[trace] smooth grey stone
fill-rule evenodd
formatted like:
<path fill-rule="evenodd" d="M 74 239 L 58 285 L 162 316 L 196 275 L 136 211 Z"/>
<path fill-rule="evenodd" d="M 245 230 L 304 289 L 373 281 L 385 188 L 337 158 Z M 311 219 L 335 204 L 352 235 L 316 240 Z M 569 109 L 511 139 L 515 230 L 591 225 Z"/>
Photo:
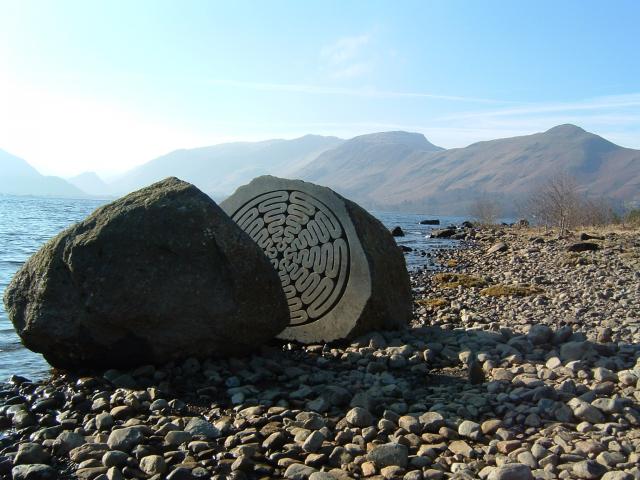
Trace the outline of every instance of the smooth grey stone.
<path fill-rule="evenodd" d="M 464 437 L 472 439 L 478 439 L 479 436 L 481 436 L 480 427 L 481 426 L 477 423 L 469 420 L 465 420 L 459 425 L 458 430 L 458 434 Z"/>
<path fill-rule="evenodd" d="M 62 431 L 57 437 L 53 444 L 53 448 L 55 452 L 59 455 L 64 455 L 68 453 L 72 450 L 86 443 L 85 438 L 81 435 L 75 432 L 69 431 Z"/>
<path fill-rule="evenodd" d="M 317 470 L 311 467 L 301 464 L 297 463 L 291 465 L 285 470 L 284 477 L 291 480 L 305 480 L 309 478 L 311 474 L 313 474 Z"/>
<path fill-rule="evenodd" d="M 572 409 L 574 415 L 579 419 L 594 424 L 603 423 L 605 420 L 603 413 L 598 409 L 585 401 L 578 398 L 574 398 L 568 402 L 568 406 Z"/>
<path fill-rule="evenodd" d="M 436 412 L 427 412 L 419 417 L 419 421 L 424 425 L 425 430 L 434 433 L 438 431 L 445 423 L 445 419 L 440 413 Z"/>
<path fill-rule="evenodd" d="M 144 438 L 144 435 L 139 427 L 127 427 L 112 431 L 108 438 L 107 444 L 111 450 L 120 450 L 125 452 L 129 452 L 134 447 L 142 442 Z"/>
<path fill-rule="evenodd" d="M 407 466 L 408 462 L 408 450 L 405 445 L 393 443 L 388 443 L 374 447 L 372 451 L 368 453 L 367 458 L 375 464 L 379 468 L 390 466 L 398 466 L 403 468 Z"/>
<path fill-rule="evenodd" d="M 509 247 L 503 242 L 497 242 L 488 249 L 486 253 L 488 254 L 492 254 L 494 253 L 507 251 Z"/>
<path fill-rule="evenodd" d="M 51 458 L 49 454 L 39 443 L 23 443 L 18 446 L 18 450 L 14 460 L 14 465 L 31 464 L 47 464 Z"/>
<path fill-rule="evenodd" d="M 173 470 L 167 475 L 166 480 L 192 480 L 195 478 L 190 469 L 183 467 L 178 467 Z"/>
<path fill-rule="evenodd" d="M 74 449 L 69 452 L 69 458 L 75 463 L 80 463 L 88 459 L 100 459 L 109 448 L 106 443 L 86 443 Z"/>
<path fill-rule="evenodd" d="M 202 436 L 211 439 L 218 438 L 220 435 L 220 431 L 213 425 L 209 422 L 201 418 L 197 417 L 193 417 L 187 424 L 183 430 L 193 436 Z"/>
<path fill-rule="evenodd" d="M 108 469 L 107 474 L 108 480 L 123 480 L 124 477 L 120 469 L 116 467 L 112 467 Z"/>
<path fill-rule="evenodd" d="M 126 465 L 129 455 L 123 451 L 117 450 L 110 450 L 104 454 L 101 461 L 104 466 L 109 467 L 122 467 Z"/>
<path fill-rule="evenodd" d="M 369 411 L 363 408 L 359 407 L 355 407 L 348 411 L 345 417 L 346 420 L 350 425 L 361 428 L 372 426 L 374 421 L 373 417 Z"/>
<path fill-rule="evenodd" d="M 11 471 L 13 480 L 57 480 L 58 476 L 58 472 L 50 466 L 42 464 L 33 464 L 29 465 L 16 465 Z"/>
<path fill-rule="evenodd" d="M 325 440 L 325 436 L 318 430 L 314 431 L 307 437 L 302 445 L 303 450 L 306 452 L 315 452 L 319 450 L 322 445 L 323 441 Z"/>
<path fill-rule="evenodd" d="M 169 446 L 176 447 L 191 440 L 192 436 L 191 432 L 181 431 L 171 431 L 166 434 L 164 440 L 165 444 Z"/>
<path fill-rule="evenodd" d="M 155 475 L 162 474 L 166 472 L 167 466 L 163 457 L 159 455 L 151 455 L 143 457 L 140 461 L 140 469 L 148 475 Z"/>
<path fill-rule="evenodd" d="M 562 344 L 560 348 L 560 357 L 562 360 L 564 362 L 576 360 L 584 360 L 594 352 L 592 346 L 589 342 L 583 341 L 573 341 Z"/>
<path fill-rule="evenodd" d="M 326 472 L 314 472 L 309 476 L 309 480 L 336 480 L 336 477 L 331 474 L 332 473 Z"/>
<path fill-rule="evenodd" d="M 290 180 L 269 176 L 261 176 L 240 188 L 220 205 L 261 247 L 279 274 L 290 307 L 290 324 L 278 337 L 305 343 L 313 343 L 354 337 L 372 330 L 393 330 L 405 327 L 412 316 L 412 303 L 409 279 L 403 254 L 384 225 L 359 206 L 325 187 L 297 180 Z"/>
<path fill-rule="evenodd" d="M 507 464 L 494 468 L 487 478 L 487 480 L 533 480 L 533 476 L 530 467 L 526 465 L 518 463 L 510 463 L 512 464 Z"/>
<path fill-rule="evenodd" d="M 539 345 L 547 343 L 550 341 L 553 335 L 553 331 L 549 326 L 541 324 L 532 325 L 527 335 L 530 341 L 535 345 Z"/>
<path fill-rule="evenodd" d="M 96 424 L 96 428 L 100 431 L 110 430 L 114 424 L 114 418 L 109 412 L 103 412 L 96 415 L 95 420 Z"/>
<path fill-rule="evenodd" d="M 607 468 L 593 460 L 584 460 L 574 464 L 572 470 L 575 475 L 579 478 L 583 479 L 592 480 L 601 478 L 607 470 Z"/>
<path fill-rule="evenodd" d="M 631 474 L 627 472 L 621 471 L 609 471 L 604 474 L 601 478 L 601 480 L 633 480 L 634 478 L 635 477 Z"/>

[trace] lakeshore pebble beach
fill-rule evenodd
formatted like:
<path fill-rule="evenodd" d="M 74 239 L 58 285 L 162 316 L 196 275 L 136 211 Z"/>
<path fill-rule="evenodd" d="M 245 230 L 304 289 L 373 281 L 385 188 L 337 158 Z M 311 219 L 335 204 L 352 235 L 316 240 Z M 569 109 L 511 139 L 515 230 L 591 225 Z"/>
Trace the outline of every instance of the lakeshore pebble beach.
<path fill-rule="evenodd" d="M 507 228 L 468 230 L 466 248 L 440 251 L 441 272 L 424 271 L 411 274 L 416 309 L 411 328 L 397 332 L 376 332 L 346 344 L 317 345 L 273 344 L 246 358 L 200 361 L 193 359 L 160 367 L 144 366 L 131 371 L 109 371 L 93 376 L 76 377 L 58 372 L 40 383 L 17 377 L 0 389 L 0 477 L 19 479 L 242 479 L 461 479 L 640 479 L 640 238 L 637 232 L 611 232 L 597 238 L 582 237 L 597 250 L 570 252 L 581 239 L 525 229 Z"/>

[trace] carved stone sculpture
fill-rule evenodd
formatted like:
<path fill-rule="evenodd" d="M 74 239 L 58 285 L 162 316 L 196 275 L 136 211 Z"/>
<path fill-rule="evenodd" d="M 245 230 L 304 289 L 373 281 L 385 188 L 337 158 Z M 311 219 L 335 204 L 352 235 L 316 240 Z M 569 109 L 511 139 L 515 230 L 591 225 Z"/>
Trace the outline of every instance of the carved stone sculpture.
<path fill-rule="evenodd" d="M 406 325 L 411 315 L 411 298 L 409 281 L 403 255 L 389 232 L 380 222 L 360 207 L 327 188 L 301 181 L 263 176 L 240 188 L 220 205 L 232 218 L 262 249 L 278 273 L 288 302 L 291 318 L 289 326 L 279 337 L 309 343 L 347 338 L 375 329 L 396 329 Z"/>

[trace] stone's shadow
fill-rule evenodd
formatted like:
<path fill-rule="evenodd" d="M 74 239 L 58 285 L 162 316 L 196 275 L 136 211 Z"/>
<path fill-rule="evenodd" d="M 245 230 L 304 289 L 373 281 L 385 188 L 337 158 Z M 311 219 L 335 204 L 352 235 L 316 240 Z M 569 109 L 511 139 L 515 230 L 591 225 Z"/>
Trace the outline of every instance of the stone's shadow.
<path fill-rule="evenodd" d="M 277 473 L 282 457 L 304 462 L 308 453 L 300 447 L 301 430 L 321 429 L 328 442 L 314 453 L 326 454 L 324 467 L 339 468 L 356 454 L 343 448 L 347 444 L 358 444 L 365 454 L 368 441 L 406 444 L 411 458 L 432 455 L 432 461 L 448 448 L 446 442 L 461 438 L 486 444 L 492 439 L 507 442 L 537 434 L 552 437 L 559 430 L 570 436 L 579 435 L 578 424 L 610 435 L 640 425 L 640 408 L 633 378 L 640 377 L 639 346 L 627 344 L 599 344 L 586 341 L 582 335 L 565 326 L 554 332 L 543 326 L 537 326 L 524 336 L 503 328 L 498 332 L 422 327 L 393 332 L 375 332 L 349 342 L 307 346 L 274 342 L 250 357 L 200 361 L 193 359 L 159 368 L 144 366 L 128 372 L 108 371 L 98 376 L 74 376 L 57 372 L 45 385 L 17 382 L 0 391 L 0 404 L 25 402 L 34 421 L 0 441 L 0 457 L 15 450 L 17 439 L 40 434 L 43 423 L 52 435 L 62 429 L 81 426 L 89 434 L 106 435 L 96 427 L 95 415 L 110 411 L 118 425 L 138 419 L 162 433 L 167 418 L 202 416 L 214 425 L 216 435 L 211 439 L 209 458 L 216 459 L 211 468 L 218 473 L 229 473 L 235 449 L 248 445 L 263 445 L 254 461 L 265 462 L 267 475 Z M 145 438 L 143 452 L 165 453 L 160 432 Z M 287 449 L 264 444 L 273 432 L 282 432 Z M 187 454 L 183 451 L 169 458 L 168 464 L 181 464 Z M 359 406 L 371 414 L 363 420 L 351 410 Z M 471 431 L 464 434 L 459 424 L 471 420 Z M 8 416 L 6 407 L 0 407 L 0 422 Z M 425 444 L 432 445 L 434 455 L 426 453 Z"/>
<path fill-rule="evenodd" d="M 400 332 L 378 332 L 363 336 L 351 343 L 345 341 L 324 345 L 303 346 L 291 343 L 273 342 L 259 353 L 249 357 L 204 361 L 190 359 L 179 365 L 171 364 L 159 369 L 148 366 L 125 372 L 108 371 L 104 376 L 110 383 L 95 377 L 96 387 L 157 388 L 158 394 L 177 399 L 196 411 L 208 408 L 237 410 L 251 406 L 276 407 L 298 410 L 311 410 L 329 417 L 340 418 L 352 407 L 360 406 L 381 417 L 387 409 L 400 415 L 433 410 L 457 417 L 480 419 L 502 412 L 513 425 L 523 424 L 524 418 L 507 407 L 508 402 L 536 403 L 542 422 L 553 421 L 556 404 L 580 395 L 595 396 L 615 392 L 615 388 L 592 392 L 583 382 L 593 380 L 594 368 L 617 371 L 633 368 L 640 348 L 635 345 L 594 344 L 566 327 L 552 333 L 547 342 L 534 335 L 520 335 L 503 328 L 500 332 L 445 330 L 434 327 L 419 327 Z M 600 372 L 597 381 L 612 381 L 612 373 Z M 468 378 L 475 373 L 481 381 Z M 505 390 L 516 390 L 505 397 Z"/>

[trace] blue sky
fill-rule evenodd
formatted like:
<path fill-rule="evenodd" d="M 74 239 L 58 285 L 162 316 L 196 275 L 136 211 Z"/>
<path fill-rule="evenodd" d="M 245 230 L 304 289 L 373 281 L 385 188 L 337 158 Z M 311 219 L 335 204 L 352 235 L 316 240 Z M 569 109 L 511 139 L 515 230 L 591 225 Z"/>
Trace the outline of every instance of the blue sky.
<path fill-rule="evenodd" d="M 537 132 L 562 123 L 575 123 L 624 146 L 640 148 L 640 2 L 636 1 L 362 1 L 272 1 L 268 2 L 160 1 L 70 1 L 0 0 L 0 147 L 24 158 L 45 173 L 69 175 L 92 169 L 106 175 L 135 166 L 173 149 L 240 140 L 291 138 L 311 133 L 348 137 L 369 132 L 402 129 L 424 133 L 433 143 L 446 147 L 462 147 L 476 141 Z"/>

